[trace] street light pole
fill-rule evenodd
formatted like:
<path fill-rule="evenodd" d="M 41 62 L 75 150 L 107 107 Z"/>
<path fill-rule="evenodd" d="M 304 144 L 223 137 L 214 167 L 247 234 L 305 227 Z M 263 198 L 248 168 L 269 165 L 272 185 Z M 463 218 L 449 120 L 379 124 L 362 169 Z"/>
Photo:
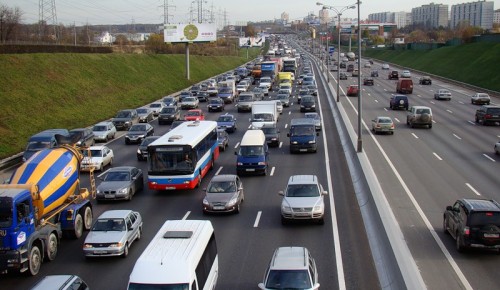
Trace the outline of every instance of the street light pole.
<path fill-rule="evenodd" d="M 338 32 L 338 37 L 337 60 L 337 97 L 336 101 L 339 102 L 340 102 L 340 85 L 339 87 L 340 79 L 340 42 L 341 32 L 340 23 L 342 14 L 340 13 L 337 14 L 338 18 L 337 26 Z"/>
<path fill-rule="evenodd" d="M 357 0 L 358 16 L 358 69 L 358 131 L 357 148 L 357 152 L 360 153 L 363 151 L 362 148 L 362 130 L 361 132 L 362 126 L 361 127 L 362 118 L 362 103 L 361 76 L 361 30 L 360 23 L 361 25 L 360 18 L 360 7 L 361 1 Z"/>

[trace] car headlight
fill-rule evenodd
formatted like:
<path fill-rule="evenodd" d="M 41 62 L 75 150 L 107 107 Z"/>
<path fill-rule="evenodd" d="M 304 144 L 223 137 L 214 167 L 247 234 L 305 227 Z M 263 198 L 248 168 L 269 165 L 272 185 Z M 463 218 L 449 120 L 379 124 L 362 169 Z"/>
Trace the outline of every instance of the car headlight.
<path fill-rule="evenodd" d="M 316 212 L 323 211 L 323 204 L 318 205 L 314 206 L 314 209 L 312 209 Z"/>
<path fill-rule="evenodd" d="M 140 149 L 137 149 L 137 154 L 142 154 L 142 153 Z"/>
<path fill-rule="evenodd" d="M 284 212 L 288 213 L 292 211 L 290 206 L 284 205 L 283 204 L 281 208 L 282 212 Z"/>
<path fill-rule="evenodd" d="M 307 143 L 311 144 L 315 144 L 317 142 L 314 140 L 312 140 Z"/>
<path fill-rule="evenodd" d="M 310 107 L 315 107 L 315 105 L 313 105 Z"/>
<path fill-rule="evenodd" d="M 228 207 L 234 206 L 237 202 L 238 198 L 237 200 L 237 197 L 235 197 L 231 199 L 227 204 Z"/>
<path fill-rule="evenodd" d="M 305 106 L 304 105 L 300 105 L 301 108 L 305 108 Z"/>
<path fill-rule="evenodd" d="M 118 190 L 118 193 L 126 194 L 128 192 L 128 188 L 125 188 Z"/>
<path fill-rule="evenodd" d="M 93 248 L 93 245 L 91 244 L 84 244 L 83 246 L 84 250 L 86 248 Z"/>
<path fill-rule="evenodd" d="M 126 121 L 125 124 L 130 125 L 131 125 L 131 121 Z"/>
<path fill-rule="evenodd" d="M 140 138 L 144 138 L 146 136 L 144 135 L 139 135 L 136 137 Z"/>
<path fill-rule="evenodd" d="M 295 145 L 299 143 L 296 141 L 293 141 L 290 143 Z"/>
<path fill-rule="evenodd" d="M 101 194 L 102 193 L 100 189 L 97 189 L 96 192 L 97 194 Z"/>
<path fill-rule="evenodd" d="M 119 242 L 118 243 L 110 244 L 109 247 L 116 248 L 122 247 L 123 245 L 123 243 Z"/>
<path fill-rule="evenodd" d="M 244 164 L 241 162 L 237 162 L 238 167 L 239 166 L 242 166 Z"/>
<path fill-rule="evenodd" d="M 204 205 L 208 206 L 209 204 L 209 203 L 204 197 L 203 201 L 203 205 Z"/>

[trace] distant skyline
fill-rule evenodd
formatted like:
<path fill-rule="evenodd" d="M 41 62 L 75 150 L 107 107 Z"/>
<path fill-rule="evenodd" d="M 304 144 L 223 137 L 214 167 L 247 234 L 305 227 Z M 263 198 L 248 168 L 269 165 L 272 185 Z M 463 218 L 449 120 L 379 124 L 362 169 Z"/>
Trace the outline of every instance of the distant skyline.
<path fill-rule="evenodd" d="M 58 22 L 67 25 L 83 25 L 87 23 L 93 25 L 141 23 L 154 24 L 163 22 L 163 5 L 165 0 L 55 0 Z M 255 22 L 280 18 L 283 12 L 288 12 L 290 20 L 301 20 L 311 12 L 317 15 L 321 7 L 316 5 L 317 0 L 244 0 L 206 0 L 202 3 L 204 11 L 213 8 L 215 22 L 222 22 L 225 8 L 228 24 L 238 24 L 248 21 Z M 390 0 L 363 0 L 361 4 L 361 19 L 368 19 L 368 14 L 382 12 L 397 12 L 402 11 L 411 12 L 412 8 L 432 3 L 451 5 L 478 1 L 451 0 L 443 1 L 434 1 L 416 0 L 412 1 Z M 197 17 L 197 1 L 173 0 L 167 2 L 174 7 L 169 7 L 170 23 L 181 23 L 188 22 L 190 18 L 189 7 L 193 3 L 193 18 Z M 0 4 L 10 7 L 18 7 L 23 11 L 22 23 L 38 23 L 39 0 L 0 0 Z M 318 1 L 325 4 L 339 8 L 357 3 L 354 1 L 331 1 Z M 357 9 L 351 9 L 343 12 L 343 17 L 350 18 L 357 18 Z M 494 9 L 500 9 L 500 0 L 494 0 Z M 333 11 L 329 11 L 330 16 L 335 15 Z"/>

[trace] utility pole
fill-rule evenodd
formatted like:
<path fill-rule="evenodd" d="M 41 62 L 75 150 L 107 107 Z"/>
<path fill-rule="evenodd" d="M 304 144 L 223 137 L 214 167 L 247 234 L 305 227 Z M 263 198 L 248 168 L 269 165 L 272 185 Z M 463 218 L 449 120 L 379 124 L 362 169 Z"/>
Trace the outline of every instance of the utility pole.
<path fill-rule="evenodd" d="M 53 29 L 53 34 L 56 41 L 58 40 L 58 24 L 56 11 L 55 0 L 39 0 L 39 39 L 42 39 L 45 33 L 45 25 L 52 25 Z"/>

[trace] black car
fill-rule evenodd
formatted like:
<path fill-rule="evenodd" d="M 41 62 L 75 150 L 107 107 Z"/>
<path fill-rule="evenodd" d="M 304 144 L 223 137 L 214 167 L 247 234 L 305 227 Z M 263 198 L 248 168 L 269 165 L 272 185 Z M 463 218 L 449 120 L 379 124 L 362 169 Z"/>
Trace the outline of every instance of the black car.
<path fill-rule="evenodd" d="M 152 126 L 148 123 L 143 123 L 139 124 L 135 124 L 133 126 L 132 125 L 125 136 L 125 144 L 136 143 L 141 143 L 143 139 L 154 134 L 154 127 Z"/>
<path fill-rule="evenodd" d="M 309 111 L 315 112 L 316 110 L 315 101 L 314 97 L 309 95 L 310 96 L 304 96 L 301 98 L 300 107 L 300 112 L 304 112 Z"/>
<path fill-rule="evenodd" d="M 432 85 L 432 81 L 430 77 L 428 76 L 421 76 L 419 80 L 419 84 L 424 85 Z"/>
<path fill-rule="evenodd" d="M 483 105 L 476 111 L 475 116 L 475 120 L 477 123 L 481 123 L 484 125 L 486 125 L 490 123 L 493 124 L 500 122 L 500 106 L 494 105 Z"/>
<path fill-rule="evenodd" d="M 409 106 L 409 101 L 407 96 L 403 95 L 395 95 L 390 97 L 390 107 L 392 110 L 401 109 L 408 110 Z"/>
<path fill-rule="evenodd" d="M 340 72 L 339 77 L 340 80 L 347 80 L 348 78 L 347 74 L 344 72 Z"/>
<path fill-rule="evenodd" d="M 374 81 L 373 78 L 369 77 L 363 79 L 363 84 L 366 85 L 372 86 L 374 85 Z"/>
<path fill-rule="evenodd" d="M 136 110 L 134 109 L 125 109 L 127 110 L 122 110 L 118 112 L 116 116 L 112 119 L 112 121 L 115 126 L 117 130 L 127 130 L 134 124 L 138 122 L 138 115 Z"/>
<path fill-rule="evenodd" d="M 208 102 L 208 112 L 212 112 L 217 111 L 221 112 L 222 111 L 225 109 L 225 101 L 218 97 L 214 98 L 211 98 Z"/>
<path fill-rule="evenodd" d="M 81 146 L 87 147 L 92 146 L 95 144 L 94 138 L 94 134 L 92 128 L 78 128 L 69 131 L 69 135 L 73 138 L 73 135 L 77 141 L 76 140 L 76 145 Z"/>
<path fill-rule="evenodd" d="M 169 131 L 173 129 L 178 126 L 184 122 L 186 122 L 186 120 L 176 120 L 172 122 L 170 127 L 169 130 Z"/>
<path fill-rule="evenodd" d="M 347 64 L 344 62 L 340 62 L 340 66 L 338 67 L 342 68 L 346 68 Z"/>
<path fill-rule="evenodd" d="M 163 102 L 165 105 L 166 106 L 178 106 L 178 98 L 172 96 L 168 96 L 163 98 Z"/>
<path fill-rule="evenodd" d="M 191 97 L 193 96 L 192 92 L 188 91 L 184 91 L 180 93 L 179 98 L 179 99 L 182 104 L 183 99 L 187 97 Z"/>
<path fill-rule="evenodd" d="M 460 199 L 455 202 L 453 206 L 447 206 L 443 216 L 443 229 L 446 234 L 450 234 L 455 240 L 457 251 L 461 252 L 468 248 L 476 247 L 478 248 L 495 249 L 497 252 L 500 251 L 500 204 L 494 200 L 478 199 L 470 199 Z"/>
<path fill-rule="evenodd" d="M 179 106 L 170 106 L 162 108 L 158 117 L 158 121 L 159 125 L 167 124 L 171 124 L 173 121 L 181 119 L 180 118 L 180 111 L 178 107 Z"/>
<path fill-rule="evenodd" d="M 192 96 L 197 96 L 197 94 L 201 91 L 201 87 L 198 85 L 194 85 L 194 87 L 193 85 L 189 91 L 191 92 Z"/>
<path fill-rule="evenodd" d="M 388 79 L 390 80 L 394 80 L 392 79 L 398 80 L 399 78 L 399 72 L 397 71 L 391 71 L 388 75 Z"/>
<path fill-rule="evenodd" d="M 379 75 L 378 71 L 376 70 L 372 70 L 370 75 L 372 76 L 370 77 L 378 77 Z"/>
<path fill-rule="evenodd" d="M 201 91 L 199 92 L 198 92 L 196 96 L 197 96 L 198 100 L 201 102 L 205 102 L 207 101 L 209 97 L 209 93 L 206 91 Z"/>
<path fill-rule="evenodd" d="M 142 141 L 137 150 L 137 157 L 138 161 L 142 161 L 147 159 L 148 151 L 147 153 L 147 148 L 149 144 L 150 144 L 162 136 L 150 136 L 148 137 L 147 137 Z"/>
<path fill-rule="evenodd" d="M 274 125 L 264 125 L 261 129 L 265 135 L 266 141 L 269 147 L 278 147 L 280 143 L 280 132 L 278 128 L 276 128 L 276 124 L 272 124 Z"/>

